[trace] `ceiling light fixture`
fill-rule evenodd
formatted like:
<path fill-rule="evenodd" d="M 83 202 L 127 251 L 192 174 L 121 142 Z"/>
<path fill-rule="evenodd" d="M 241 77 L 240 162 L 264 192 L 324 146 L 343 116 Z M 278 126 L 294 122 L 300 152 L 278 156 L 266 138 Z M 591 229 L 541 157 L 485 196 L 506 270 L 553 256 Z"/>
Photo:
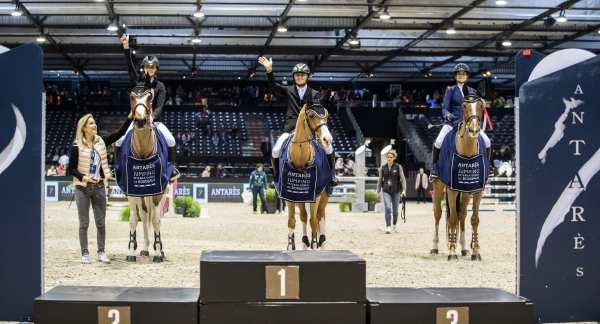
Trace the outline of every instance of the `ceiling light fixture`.
<path fill-rule="evenodd" d="M 384 10 L 380 15 L 380 19 L 389 19 L 391 18 L 388 12 L 387 13 L 387 8 L 386 6 Z"/>
<path fill-rule="evenodd" d="M 14 10 L 11 14 L 13 16 L 21 16 L 22 14 L 22 12 L 20 11 L 18 6 L 16 6 Z"/>
<path fill-rule="evenodd" d="M 505 0 L 496 0 L 496 4 L 499 5 L 506 5 L 507 3 L 507 1 Z"/>
<path fill-rule="evenodd" d="M 556 20 L 558 22 L 567 22 L 567 19 L 564 13 L 564 10 L 562 10 Z"/>
<path fill-rule="evenodd" d="M 453 25 L 452 25 L 448 26 L 448 27 L 446 31 L 447 34 L 455 34 L 456 32 L 456 31 Z"/>
<path fill-rule="evenodd" d="M 201 41 L 201 39 L 196 36 L 196 37 L 192 39 L 192 42 L 197 44 L 198 43 L 202 42 Z"/>
<path fill-rule="evenodd" d="M 360 43 L 356 37 L 352 37 L 349 42 L 349 44 L 353 45 L 357 45 L 360 44 Z"/>
<path fill-rule="evenodd" d="M 195 17 L 199 18 L 204 17 L 204 13 L 203 13 L 202 9 L 198 9 L 193 15 Z"/>
<path fill-rule="evenodd" d="M 40 42 L 45 42 L 46 39 L 45 38 L 43 35 L 41 35 L 37 37 L 37 41 Z"/>
<path fill-rule="evenodd" d="M 278 32 L 287 32 L 287 29 L 283 23 L 278 27 Z"/>
<path fill-rule="evenodd" d="M 118 30 L 118 26 L 113 22 L 109 24 L 107 29 L 110 31 L 116 31 Z"/>
<path fill-rule="evenodd" d="M 509 39 L 507 39 L 503 41 L 502 44 L 504 46 L 511 46 L 512 44 Z"/>

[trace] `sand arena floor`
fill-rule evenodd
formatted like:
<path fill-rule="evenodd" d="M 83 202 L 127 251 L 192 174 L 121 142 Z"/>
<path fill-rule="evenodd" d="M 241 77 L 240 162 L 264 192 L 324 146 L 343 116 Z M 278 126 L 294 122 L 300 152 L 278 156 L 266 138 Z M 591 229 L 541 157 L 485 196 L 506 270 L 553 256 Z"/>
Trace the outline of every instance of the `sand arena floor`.
<path fill-rule="evenodd" d="M 78 218 L 75 204 L 68 209 L 69 202 L 45 202 L 45 290 L 60 285 L 199 287 L 199 261 L 202 250 L 282 250 L 286 248 L 287 236 L 287 215 L 275 215 L 251 214 L 251 207 L 244 204 L 213 203 L 201 205 L 209 209 L 210 219 L 164 218 L 161 229 L 166 261 L 161 264 L 151 263 L 152 257 L 137 257 L 137 263 L 126 263 L 129 223 L 119 221 L 119 210 L 115 208 L 108 209 L 106 223 L 107 229 L 106 252 L 112 263 L 104 264 L 97 261 L 96 230 L 92 214 L 88 234 L 91 264 L 82 264 L 78 238 Z M 445 225 L 440 226 L 440 255 L 434 256 L 429 254 L 432 245 L 433 221 L 432 204 L 417 204 L 409 201 L 406 206 L 406 223 L 398 222 L 399 234 L 385 234 L 384 214 L 366 213 L 340 213 L 337 204 L 328 204 L 326 230 L 328 249 L 348 249 L 367 260 L 367 285 L 382 287 L 496 287 L 515 293 L 516 263 L 515 212 L 503 212 L 502 209 L 513 209 L 514 206 L 484 207 L 497 212 L 482 212 L 479 231 L 483 262 L 470 261 L 470 257 L 460 257 L 460 262 L 447 262 Z M 301 239 L 302 229 L 298 219 L 296 231 L 297 247 Z M 138 255 L 140 248 L 141 221 L 138 225 Z M 467 237 L 470 243 L 471 229 L 467 219 Z"/>

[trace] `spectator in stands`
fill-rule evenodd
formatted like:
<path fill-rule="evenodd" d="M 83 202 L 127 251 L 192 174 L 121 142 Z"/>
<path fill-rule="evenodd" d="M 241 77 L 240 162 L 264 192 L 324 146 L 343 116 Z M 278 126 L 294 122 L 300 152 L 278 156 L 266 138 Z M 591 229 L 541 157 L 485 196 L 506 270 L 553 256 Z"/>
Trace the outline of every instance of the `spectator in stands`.
<path fill-rule="evenodd" d="M 354 161 L 349 158 L 346 158 L 345 164 L 344 167 L 347 168 L 353 172 L 354 167 L 355 165 Z"/>
<path fill-rule="evenodd" d="M 66 170 L 64 165 L 63 164 L 59 164 L 58 168 L 56 170 L 57 175 L 60 176 L 66 176 Z"/>
<path fill-rule="evenodd" d="M 261 150 L 263 157 L 267 157 L 271 155 L 272 150 L 271 146 L 269 142 L 269 138 L 267 136 L 264 141 L 261 144 Z"/>
<path fill-rule="evenodd" d="M 109 153 L 108 160 L 108 165 L 110 169 L 114 168 L 115 164 L 114 154 L 113 153 Z"/>
<path fill-rule="evenodd" d="M 196 124 L 197 128 L 203 133 L 207 125 L 207 122 L 201 117 L 199 117 Z"/>
<path fill-rule="evenodd" d="M 91 92 L 88 87 L 88 85 L 85 85 L 83 92 L 84 95 L 91 94 Z"/>
<path fill-rule="evenodd" d="M 182 105 L 182 100 L 180 96 L 178 95 L 176 95 L 175 100 L 175 105 L 179 106 Z"/>
<path fill-rule="evenodd" d="M 95 94 L 102 95 L 103 92 L 101 86 L 99 85 L 98 84 L 96 92 L 93 93 Z"/>
<path fill-rule="evenodd" d="M 502 156 L 502 160 L 505 161 L 510 161 L 512 160 L 512 156 L 511 151 L 507 143 L 504 143 L 504 144 L 500 149 Z"/>
<path fill-rule="evenodd" d="M 227 177 L 228 175 L 228 173 L 226 169 L 225 170 L 221 164 L 218 165 L 217 173 L 217 177 L 222 178 Z"/>
<path fill-rule="evenodd" d="M 184 144 L 180 134 L 178 134 L 176 140 L 176 145 L 181 146 L 185 145 Z"/>
<path fill-rule="evenodd" d="M 343 172 L 342 176 L 346 177 L 347 176 L 351 176 L 351 174 L 348 168 L 344 168 L 344 172 Z"/>
<path fill-rule="evenodd" d="M 398 215 L 398 209 L 401 196 L 405 196 L 406 192 L 406 182 L 402 167 L 393 161 L 398 157 L 396 151 L 392 149 L 386 155 L 387 163 L 380 166 L 379 178 L 377 186 L 377 199 L 381 200 L 383 194 L 383 202 L 384 200 L 386 225 L 387 225 L 386 234 L 392 232 L 396 233 L 396 226 Z M 391 226 L 391 216 L 393 210 L 393 229 Z M 401 186 L 402 191 L 399 190 Z"/>
<path fill-rule="evenodd" d="M 118 94 L 118 98 L 119 96 L 121 106 L 124 107 L 130 105 L 129 100 L 129 93 L 126 91 L 124 87 L 122 87 Z"/>
<path fill-rule="evenodd" d="M 364 172 L 364 176 L 367 177 L 368 175 L 368 167 L 363 168 L 365 169 Z"/>
<path fill-rule="evenodd" d="M 54 165 L 50 165 L 52 166 L 47 170 L 47 174 L 45 175 L 49 176 L 53 176 L 57 175 L 57 173 L 56 169 Z"/>
<path fill-rule="evenodd" d="M 75 101 L 77 104 L 81 104 L 83 100 L 83 93 L 81 89 L 80 84 L 78 83 L 75 90 Z"/>
<path fill-rule="evenodd" d="M 105 90 L 101 93 L 105 96 L 109 96 L 111 95 L 108 86 L 105 86 L 104 89 Z"/>
<path fill-rule="evenodd" d="M 210 173 L 211 167 L 209 166 L 207 166 L 203 172 L 202 175 L 202 177 L 206 178 L 210 177 Z"/>
<path fill-rule="evenodd" d="M 66 153 L 65 151 L 65 154 L 61 155 L 60 159 L 59 157 L 58 163 L 63 165 L 64 166 L 68 165 L 69 162 L 69 158 L 67 154 L 68 153 L 68 149 Z"/>
<path fill-rule="evenodd" d="M 428 186 L 428 178 L 427 174 L 424 173 L 424 169 L 420 168 L 419 172 L 416 177 L 415 185 L 415 189 L 417 192 L 417 204 L 419 204 L 421 197 L 422 196 L 424 204 L 425 202 L 426 204 L 426 190 Z"/>
<path fill-rule="evenodd" d="M 441 107 L 442 101 L 442 96 L 440 94 L 439 90 L 436 90 L 434 94 L 434 98 L 435 108 L 437 108 Z"/>
<path fill-rule="evenodd" d="M 188 141 L 188 143 L 198 143 L 198 139 L 195 137 L 195 133 L 193 132 L 192 132 Z"/>
<path fill-rule="evenodd" d="M 186 143 L 187 145 L 187 141 L 188 142 L 190 137 L 189 132 L 185 132 L 183 136 L 182 135 L 182 139 L 185 145 Z"/>
<path fill-rule="evenodd" d="M 194 101 L 196 102 L 200 102 L 202 99 L 202 95 L 201 97 L 200 91 L 196 91 L 195 95 L 194 96 Z"/>
<path fill-rule="evenodd" d="M 396 96 L 392 103 L 393 105 L 393 107 L 398 107 L 398 104 L 401 103 L 400 95 L 396 95 Z"/>
<path fill-rule="evenodd" d="M 253 196 L 253 214 L 257 214 L 257 195 L 261 196 L 260 197 L 263 214 L 267 214 L 267 206 L 264 195 L 264 192 L 267 188 L 267 176 L 263 170 L 264 164 L 258 163 L 255 170 L 251 173 L 249 181 L 249 186 L 248 191 L 251 191 Z"/>
<path fill-rule="evenodd" d="M 52 158 L 52 161 L 54 165 L 57 165 L 59 160 L 60 156 L 59 148 L 57 147 L 55 147 L 55 151 Z"/>
<path fill-rule="evenodd" d="M 229 132 L 231 137 L 236 137 L 238 132 L 238 129 L 236 125 L 234 124 L 233 123 L 231 130 Z"/>
<path fill-rule="evenodd" d="M 497 168 L 500 166 L 501 160 L 501 156 L 499 151 L 497 149 L 494 153 L 493 157 L 494 167 Z"/>
<path fill-rule="evenodd" d="M 220 127 L 219 133 L 224 133 L 226 130 L 224 125 L 222 123 Z"/>
<path fill-rule="evenodd" d="M 191 91 L 189 91 L 188 95 L 185 99 L 185 103 L 188 104 L 193 104 L 194 98 L 193 92 Z"/>
<path fill-rule="evenodd" d="M 335 173 L 336 177 L 340 177 L 341 175 L 341 173 L 340 169 L 336 169 Z"/>
<path fill-rule="evenodd" d="M 181 98 L 183 98 L 185 96 L 185 92 L 181 84 L 179 84 L 177 89 L 176 90 L 176 95 L 180 97 Z"/>
<path fill-rule="evenodd" d="M 382 99 L 385 101 L 391 101 L 392 99 L 392 95 L 390 94 L 390 90 L 391 89 L 387 88 L 386 87 L 385 92 Z"/>
<path fill-rule="evenodd" d="M 210 125 L 207 125 L 205 130 L 204 131 L 204 135 L 208 137 L 210 137 L 214 134 L 213 133 L 216 135 L 217 134 L 213 132 Z"/>
<path fill-rule="evenodd" d="M 165 103 L 166 106 L 172 106 L 173 104 L 173 99 L 172 97 L 168 97 L 167 101 Z"/>
<path fill-rule="evenodd" d="M 218 146 L 219 142 L 219 137 L 218 137 L 216 132 L 213 132 L 212 142 L 214 146 Z"/>
<path fill-rule="evenodd" d="M 191 149 L 189 145 L 187 146 L 186 147 L 183 153 L 184 156 L 188 156 L 191 155 Z"/>
<path fill-rule="evenodd" d="M 339 158 L 336 163 L 335 165 L 335 169 L 338 170 L 340 170 L 344 169 L 344 160 L 343 158 Z"/>
<path fill-rule="evenodd" d="M 220 136 L 219 139 L 219 143 L 223 146 L 228 145 L 229 143 L 229 139 L 227 135 L 226 135 L 224 131 Z"/>

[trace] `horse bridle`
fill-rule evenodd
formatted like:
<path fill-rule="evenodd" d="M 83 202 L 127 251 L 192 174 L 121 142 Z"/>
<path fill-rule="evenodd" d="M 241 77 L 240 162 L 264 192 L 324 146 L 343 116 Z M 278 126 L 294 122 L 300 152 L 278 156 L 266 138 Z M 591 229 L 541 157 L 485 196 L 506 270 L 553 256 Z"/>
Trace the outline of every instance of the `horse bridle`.
<path fill-rule="evenodd" d="M 322 115 L 318 114 L 312 107 L 324 107 L 321 105 L 316 104 L 309 107 L 305 109 L 304 121 L 308 126 L 312 136 L 316 142 L 319 147 L 322 147 L 321 142 L 321 138 L 316 134 L 320 127 L 326 126 L 326 123 L 323 123 L 317 126 L 313 129 L 308 119 L 309 112 L 313 112 L 318 118 L 322 119 L 327 118 L 328 114 L 328 110 L 324 109 L 325 113 Z M 310 136 L 307 140 L 294 142 L 290 138 L 290 143 L 296 144 L 300 144 L 300 150 L 302 147 L 302 143 L 311 142 Z M 299 171 L 304 171 L 309 166 L 310 162 L 310 154 L 304 169 Z M 288 156 L 289 161 L 292 162 L 291 157 Z"/>
<path fill-rule="evenodd" d="M 462 135 L 460 133 L 459 135 L 462 139 L 464 136 L 465 132 L 470 130 L 471 128 L 468 126 L 470 122 L 474 119 L 478 121 L 479 122 L 479 126 L 477 130 L 473 129 L 473 131 L 481 131 L 481 126 L 482 122 L 480 117 L 476 114 L 475 115 L 471 115 L 466 121 L 464 119 L 458 126 L 458 130 L 459 128 L 460 130 L 461 126 L 460 124 L 465 123 L 465 130 Z M 463 102 L 464 103 L 468 103 L 473 104 L 471 103 L 481 102 L 481 98 L 479 96 L 472 94 L 467 95 L 469 96 L 464 97 Z"/>
<path fill-rule="evenodd" d="M 152 97 L 153 95 L 152 90 L 144 88 L 147 89 L 140 95 L 139 95 L 132 91 L 130 96 L 136 98 L 136 104 L 135 106 L 131 108 L 133 114 L 135 113 L 135 109 L 140 105 L 144 106 L 145 110 L 149 117 L 150 117 L 151 113 L 151 111 L 148 106 L 144 103 L 142 102 L 138 102 L 138 100 L 144 97 L 149 93 Z M 134 144 L 136 142 L 132 140 L 132 149 L 133 153 L 139 156 L 142 156 L 138 153 L 139 151 L 139 146 L 137 151 Z M 153 133 L 156 134 L 157 132 L 156 127 L 148 117 L 148 124 L 149 122 Z M 162 139 L 158 135 L 158 139 L 162 146 Z M 147 146 L 150 142 L 151 136 L 150 138 L 149 136 Z M 152 98 L 151 96 L 150 103 L 150 108 L 151 106 Z M 132 136 L 134 135 L 133 133 Z"/>

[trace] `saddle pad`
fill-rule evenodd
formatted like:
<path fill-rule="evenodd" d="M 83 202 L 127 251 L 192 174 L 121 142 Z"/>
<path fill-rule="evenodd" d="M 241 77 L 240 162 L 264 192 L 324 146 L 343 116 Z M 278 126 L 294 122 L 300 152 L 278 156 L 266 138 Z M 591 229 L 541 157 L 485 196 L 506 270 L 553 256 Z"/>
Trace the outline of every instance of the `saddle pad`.
<path fill-rule="evenodd" d="M 473 194 L 483 190 L 490 171 L 490 164 L 488 160 L 484 139 L 480 136 L 478 138 L 478 153 L 476 156 L 469 158 L 459 155 L 456 148 L 456 131 L 448 133 L 444 139 L 440 154 L 438 161 L 433 167 L 440 181 L 446 185 L 451 190 Z"/>

